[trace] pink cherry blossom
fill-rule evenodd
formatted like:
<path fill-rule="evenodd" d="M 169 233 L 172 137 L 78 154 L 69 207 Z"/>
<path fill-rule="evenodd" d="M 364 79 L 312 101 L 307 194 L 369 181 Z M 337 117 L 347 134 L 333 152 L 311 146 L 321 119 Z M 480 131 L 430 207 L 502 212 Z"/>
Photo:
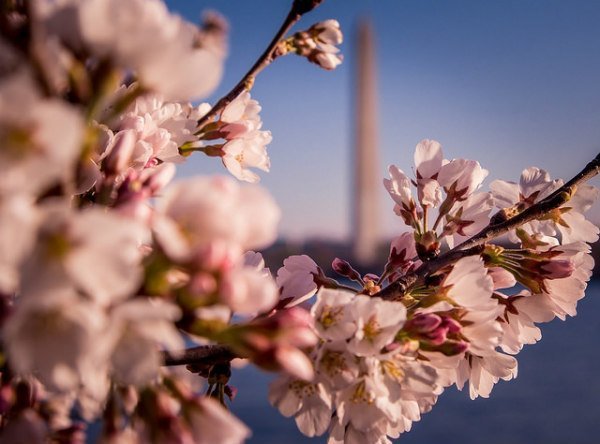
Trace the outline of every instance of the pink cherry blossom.
<path fill-rule="evenodd" d="M 73 179 L 73 169 L 80 154 L 83 135 L 83 120 L 75 107 L 57 99 L 43 99 L 28 69 L 22 69 L 0 80 L 0 136 L 3 142 L 0 154 L 0 194 L 19 193 L 25 192 L 37 194 L 46 191 L 47 188 Z"/>
<path fill-rule="evenodd" d="M 223 277 L 222 286 L 220 293 L 220 299 L 224 303 L 234 312 L 242 314 L 249 314 L 265 312 L 274 307 L 278 299 L 278 294 L 277 287 L 268 269 L 264 269 L 264 263 L 257 265 L 239 265 L 228 270 Z"/>

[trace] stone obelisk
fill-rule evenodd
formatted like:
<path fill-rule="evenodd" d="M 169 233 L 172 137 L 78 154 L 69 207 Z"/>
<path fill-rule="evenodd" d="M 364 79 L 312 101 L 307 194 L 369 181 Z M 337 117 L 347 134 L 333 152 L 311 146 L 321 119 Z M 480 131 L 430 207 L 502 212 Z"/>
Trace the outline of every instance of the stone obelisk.
<path fill-rule="evenodd" d="M 355 98 L 354 105 L 355 146 L 354 161 L 354 187 L 352 199 L 353 204 L 352 227 L 354 260 L 359 264 L 367 265 L 373 263 L 376 258 L 377 248 L 380 238 L 378 194 L 381 183 L 378 154 L 376 65 L 373 36 L 373 29 L 370 21 L 364 19 L 359 22 L 356 39 L 355 56 L 355 73 L 356 77 L 353 94 Z"/>

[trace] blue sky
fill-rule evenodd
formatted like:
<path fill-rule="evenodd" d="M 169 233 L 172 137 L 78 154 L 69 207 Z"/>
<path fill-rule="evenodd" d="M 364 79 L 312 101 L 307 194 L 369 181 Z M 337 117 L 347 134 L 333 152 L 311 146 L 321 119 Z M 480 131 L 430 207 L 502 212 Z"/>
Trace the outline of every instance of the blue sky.
<path fill-rule="evenodd" d="M 263 174 L 262 184 L 272 192 L 283 211 L 281 235 L 298 239 L 309 236 L 344 238 L 349 235 L 350 175 L 352 136 L 352 41 L 354 27 L 360 16 L 368 16 L 374 24 L 377 40 L 381 177 L 392 162 L 409 171 L 415 144 L 424 137 L 441 141 L 447 158 L 464 157 L 479 160 L 491 173 L 486 183 L 497 178 L 517 180 L 523 168 L 534 165 L 547 169 L 555 177 L 570 177 L 600 151 L 600 1 L 527 0 L 326 0 L 321 7 L 304 17 L 294 30 L 308 28 L 312 23 L 330 18 L 338 18 L 346 37 L 342 50 L 346 61 L 336 70 L 328 73 L 294 55 L 279 59 L 259 77 L 251 94 L 261 103 L 264 128 L 272 131 L 273 141 L 268 149 L 272 162 L 272 172 Z M 229 90 L 263 50 L 288 10 L 288 0 L 218 0 L 196 1 L 172 0 L 166 2 L 171 9 L 195 22 L 204 9 L 214 9 L 225 15 L 231 24 L 230 54 L 221 86 L 209 100 L 213 101 Z M 198 154 L 181 167 L 180 175 L 225 173 L 219 161 Z M 404 229 L 382 187 L 381 214 L 384 235 L 391 235 Z M 594 210 L 593 219 L 600 220 L 600 210 Z"/>

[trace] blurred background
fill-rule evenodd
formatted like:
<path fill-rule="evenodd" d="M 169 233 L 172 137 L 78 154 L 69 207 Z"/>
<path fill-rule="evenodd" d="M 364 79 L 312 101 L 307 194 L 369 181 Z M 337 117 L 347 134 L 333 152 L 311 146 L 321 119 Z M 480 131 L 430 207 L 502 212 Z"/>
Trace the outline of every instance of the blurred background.
<path fill-rule="evenodd" d="M 600 2 L 593 0 L 460 0 L 327 0 L 318 9 L 305 16 L 294 30 L 306 29 L 316 22 L 335 17 L 345 33 L 343 65 L 329 73 L 292 54 L 277 61 L 259 76 L 251 95 L 262 104 L 263 129 L 272 131 L 273 141 L 268 147 L 272 164 L 271 173 L 261 173 L 263 183 L 275 197 L 283 212 L 280 245 L 291 245 L 292 250 L 332 244 L 325 254 L 345 256 L 343 248 L 350 239 L 353 170 L 354 36 L 357 22 L 366 16 L 373 24 L 376 56 L 378 148 L 380 177 L 387 176 L 387 165 L 394 163 L 407 172 L 411 169 L 414 147 L 423 138 L 440 140 L 446 158 L 464 157 L 477 160 L 490 171 L 486 184 L 497 178 L 517 181 L 523 168 L 534 165 L 548 170 L 553 177 L 570 178 L 600 151 Z M 446 392 L 433 412 L 426 415 L 401 442 L 427 443 L 439 438 L 452 443 L 597 443 L 600 355 L 595 339 L 600 336 L 600 285 L 593 282 L 576 318 L 546 326 L 543 342 L 519 354 L 520 372 L 518 380 L 497 385 L 490 400 L 469 401 L 467 393 Z M 199 2 L 167 0 L 168 7 L 195 22 L 204 9 L 219 10 L 230 22 L 230 54 L 221 86 L 209 100 L 213 102 L 229 90 L 262 52 L 289 9 L 290 0 L 207 0 Z M 268 376 L 247 368 L 233 377 L 241 392 L 232 407 L 255 431 L 253 442 L 304 442 L 292 421 L 281 418 L 265 401 Z M 393 204 L 380 186 L 382 240 L 404 231 L 402 221 L 392 213 Z M 196 155 L 180 168 L 180 175 L 226 173 L 219 160 Z M 594 223 L 600 221 L 600 204 L 589 214 Z M 268 264 L 275 271 L 281 263 Z"/>

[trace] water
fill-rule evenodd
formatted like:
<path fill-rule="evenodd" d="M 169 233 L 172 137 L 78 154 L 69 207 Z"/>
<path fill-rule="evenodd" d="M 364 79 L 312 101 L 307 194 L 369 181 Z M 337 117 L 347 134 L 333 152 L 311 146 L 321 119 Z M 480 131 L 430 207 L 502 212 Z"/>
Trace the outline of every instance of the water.
<path fill-rule="evenodd" d="M 496 385 L 489 399 L 470 400 L 466 391 L 448 390 L 441 396 L 433 411 L 425 415 L 421 421 L 413 425 L 413 430 L 401 437 L 402 444 L 425 444 L 435 442 L 470 444 L 529 444 L 533 443 L 556 444 L 596 444 L 600 441 L 598 429 L 600 425 L 600 347 L 598 341 L 600 337 L 600 281 L 594 281 L 589 285 L 586 297 L 579 303 L 577 316 L 564 322 L 557 320 L 542 326 L 542 341 L 527 347 L 516 357 L 519 361 L 519 375 L 517 379 L 507 382 L 502 381 Z M 321 443 L 327 440 L 323 437 L 310 439 L 303 436 L 297 429 L 293 420 L 282 417 L 267 401 L 269 375 L 250 367 L 234 371 L 232 383 L 240 389 L 231 409 L 254 431 L 249 443 L 268 444 Z"/>

